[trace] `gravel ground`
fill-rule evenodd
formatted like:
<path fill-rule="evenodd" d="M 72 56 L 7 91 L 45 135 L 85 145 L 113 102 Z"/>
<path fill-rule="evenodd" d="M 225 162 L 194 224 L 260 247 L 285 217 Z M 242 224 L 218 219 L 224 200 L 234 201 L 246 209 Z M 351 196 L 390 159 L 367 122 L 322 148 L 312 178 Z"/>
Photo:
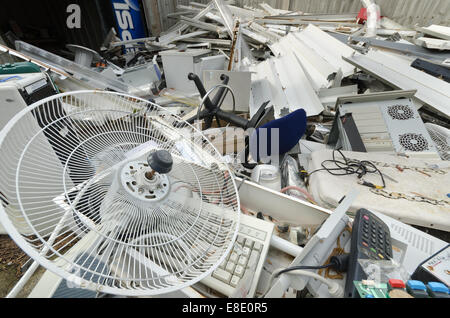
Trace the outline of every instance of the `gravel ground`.
<path fill-rule="evenodd" d="M 5 297 L 18 281 L 22 275 L 21 268 L 29 258 L 7 235 L 0 235 L 0 296 L 1 298 Z M 27 296 L 42 275 L 45 271 L 41 266 L 38 269 L 18 295 L 18 297 L 22 298 Z"/>

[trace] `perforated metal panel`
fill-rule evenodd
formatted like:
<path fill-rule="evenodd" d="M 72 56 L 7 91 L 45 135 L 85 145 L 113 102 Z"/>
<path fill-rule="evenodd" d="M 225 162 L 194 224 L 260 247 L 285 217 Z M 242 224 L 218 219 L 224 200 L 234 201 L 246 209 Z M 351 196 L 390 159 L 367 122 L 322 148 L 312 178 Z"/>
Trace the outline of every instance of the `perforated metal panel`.
<path fill-rule="evenodd" d="M 400 98 L 394 95 L 390 96 L 386 93 L 384 97 L 377 96 L 372 98 L 368 97 L 364 100 L 359 99 L 354 102 L 340 106 L 340 110 L 341 116 L 346 113 L 351 113 L 367 152 L 388 152 L 407 153 L 413 155 L 423 155 L 433 157 L 438 157 L 437 149 L 415 107 L 411 98 Z"/>
<path fill-rule="evenodd" d="M 409 106 L 400 104 L 398 105 L 393 105 L 388 107 L 388 113 L 391 117 L 392 119 L 401 120 L 408 120 L 413 118 L 414 114 L 412 110 Z"/>
<path fill-rule="evenodd" d="M 411 151 L 418 152 L 425 151 L 429 149 L 429 144 L 425 137 L 423 135 L 411 133 L 407 133 L 399 136 L 399 141 L 403 148 L 404 147 L 406 150 Z"/>

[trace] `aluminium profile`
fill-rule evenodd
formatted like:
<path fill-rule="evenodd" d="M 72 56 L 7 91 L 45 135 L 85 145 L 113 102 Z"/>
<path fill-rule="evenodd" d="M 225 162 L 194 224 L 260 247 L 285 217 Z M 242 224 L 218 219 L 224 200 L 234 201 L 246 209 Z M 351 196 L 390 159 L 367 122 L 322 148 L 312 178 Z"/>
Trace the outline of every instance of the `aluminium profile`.
<path fill-rule="evenodd" d="M 336 69 L 340 68 L 344 77 L 354 74 L 354 66 L 346 62 L 342 58 L 342 56 L 349 56 L 356 51 L 347 45 L 342 43 L 317 27 L 313 25 L 308 25 L 303 31 L 294 33 L 295 36 L 302 41 L 313 50 L 322 58 L 331 65 L 333 65 Z"/>
<path fill-rule="evenodd" d="M 171 39 L 179 36 L 183 33 L 182 32 L 189 28 L 189 26 L 184 23 L 180 22 L 173 26 L 166 32 L 160 36 L 160 42 L 169 43 L 171 42 Z M 195 20 L 199 20 L 203 17 L 214 8 L 214 4 L 211 2 L 207 7 L 196 14 L 193 19 Z"/>
<path fill-rule="evenodd" d="M 315 21 L 295 19 L 282 19 L 262 18 L 256 18 L 254 21 L 260 24 L 273 24 L 278 25 L 276 24 L 287 25 L 306 25 L 311 24 L 318 25 L 342 27 L 356 27 L 361 28 L 361 25 L 354 23 L 341 22 L 323 21 Z"/>
<path fill-rule="evenodd" d="M 284 19 L 296 19 L 308 21 L 318 21 L 339 22 L 356 21 L 356 16 L 357 18 L 358 13 L 355 13 L 351 14 L 317 14 L 311 15 L 313 14 L 293 15 L 279 15 L 277 16 L 273 15 L 269 18 Z"/>
<path fill-rule="evenodd" d="M 225 25 L 223 19 L 219 16 L 211 12 L 208 12 L 205 16 L 205 18 L 209 19 L 221 24 L 221 25 Z"/>
<path fill-rule="evenodd" d="M 338 98 L 344 96 L 354 96 L 358 94 L 358 85 L 353 85 L 337 87 L 336 87 L 325 89 L 321 89 L 318 93 L 319 98 L 323 106 L 330 109 L 334 109 L 334 107 Z"/>
<path fill-rule="evenodd" d="M 269 4 L 265 3 L 260 3 L 259 6 L 266 12 L 271 16 L 274 16 L 279 15 L 284 13 L 288 13 L 289 11 L 282 10 L 276 9 L 270 6 Z"/>
<path fill-rule="evenodd" d="M 252 31 L 246 28 L 241 28 L 242 34 L 255 41 L 258 43 L 266 45 L 271 41 L 266 37 L 262 35 Z"/>
<path fill-rule="evenodd" d="M 333 37 L 344 43 L 348 43 L 348 41 L 363 42 L 369 44 L 367 45 L 383 48 L 392 50 L 415 56 L 424 58 L 432 61 L 436 61 L 441 63 L 447 59 L 450 59 L 450 53 L 438 52 L 434 52 L 416 45 L 396 42 L 377 39 L 360 36 L 350 36 L 334 32 L 328 33 Z"/>
<path fill-rule="evenodd" d="M 393 86 L 398 89 L 407 90 L 418 90 L 414 97 L 421 102 L 428 105 L 448 118 L 450 118 L 450 84 L 442 80 L 427 74 L 410 66 L 408 61 L 390 54 L 373 50 L 371 50 L 365 55 L 356 53 L 349 57 L 342 57 L 348 62 L 388 84 Z"/>
<path fill-rule="evenodd" d="M 207 7 L 207 5 L 205 4 L 192 1 L 189 2 L 189 3 L 191 6 L 203 8 Z"/>
<path fill-rule="evenodd" d="M 57 74 L 63 79 L 67 78 L 71 78 L 71 75 L 66 72 L 61 68 L 59 68 L 41 61 L 41 60 L 32 57 L 12 49 L 6 46 L 7 45 L 0 44 L 0 53 L 4 53 L 8 54 L 13 57 L 19 58 L 23 60 L 28 61 L 45 69 L 45 70 L 49 70 Z"/>
<path fill-rule="evenodd" d="M 231 40 L 222 39 L 202 38 L 184 38 L 186 39 L 182 39 L 179 41 L 190 43 L 208 43 L 213 45 L 230 47 L 232 43 Z"/>
<path fill-rule="evenodd" d="M 144 96 L 148 93 L 133 87 L 117 79 L 107 77 L 89 68 L 39 48 L 22 41 L 16 41 L 15 45 L 18 51 L 27 55 L 37 60 L 73 74 L 72 76 L 80 80 L 87 80 L 89 84 L 99 89 L 109 89 L 120 92 L 134 94 L 140 96 Z"/>
<path fill-rule="evenodd" d="M 281 56 L 290 55 L 295 52 L 296 55 L 301 59 L 303 67 L 311 78 L 313 82 L 312 84 L 315 90 L 318 91 L 318 89 L 331 86 L 329 79 L 332 74 L 337 72 L 339 68 L 329 63 L 320 56 L 311 48 L 293 33 L 289 33 L 289 34 L 276 43 L 269 45 L 270 49 L 274 52 L 275 56 Z"/>
<path fill-rule="evenodd" d="M 141 38 L 129 40 L 119 41 L 112 42 L 110 43 L 110 47 L 115 47 L 129 44 L 133 44 L 141 42 L 153 41 L 156 40 L 156 37 L 148 37 L 144 38 Z"/>
<path fill-rule="evenodd" d="M 247 26 L 250 29 L 254 32 L 258 33 L 269 39 L 271 42 L 275 42 L 281 39 L 282 37 L 279 35 L 271 31 L 267 28 L 256 23 L 253 23 L 249 22 Z"/>
<path fill-rule="evenodd" d="M 192 13 L 197 13 L 201 12 L 204 8 L 198 8 L 190 6 L 189 6 L 178 4 L 176 7 L 177 10 L 181 10 L 188 11 Z"/>
<path fill-rule="evenodd" d="M 261 105 L 262 102 L 270 100 L 274 107 L 275 113 L 275 118 L 279 118 L 283 116 L 283 111 L 287 109 L 289 113 L 302 108 L 306 111 L 307 116 L 315 116 L 321 113 L 324 109 L 314 89 L 311 84 L 311 81 L 295 52 L 275 58 L 273 57 L 257 65 L 252 71 L 255 71 L 252 80 L 252 93 L 254 106 Z"/>
<path fill-rule="evenodd" d="M 416 30 L 429 35 L 442 39 L 446 40 L 450 40 L 450 27 L 443 26 L 439 25 L 431 25 L 428 27 L 422 27 L 416 28 Z"/>
<path fill-rule="evenodd" d="M 429 49 L 446 50 L 450 50 L 450 40 L 445 40 L 432 38 L 424 37 L 420 37 L 414 40 L 414 42 L 418 45 L 422 46 Z"/>
<path fill-rule="evenodd" d="M 165 16 L 168 18 L 175 18 L 182 15 L 190 15 L 194 13 L 195 12 L 189 11 L 180 11 L 176 12 L 169 13 Z"/>
<path fill-rule="evenodd" d="M 194 27 L 200 29 L 206 30 L 220 34 L 226 33 L 226 29 L 222 27 L 220 27 L 214 24 L 208 23 L 194 19 L 183 16 L 180 16 L 179 19 L 182 22 L 186 24 Z"/>
<path fill-rule="evenodd" d="M 235 19 L 229 9 L 225 4 L 223 0 L 214 0 L 209 4 L 213 4 L 219 12 L 221 16 L 227 31 L 230 37 L 233 38 L 234 33 Z"/>
<path fill-rule="evenodd" d="M 163 41 L 160 37 L 160 42 L 151 42 L 150 44 L 154 45 L 163 46 L 167 45 L 173 42 L 180 41 L 189 38 L 196 38 L 194 37 L 205 35 L 209 33 L 209 31 L 203 30 L 199 31 L 193 32 L 192 33 L 188 33 L 183 35 L 179 35 L 174 37 L 169 38 L 165 38 Z"/>

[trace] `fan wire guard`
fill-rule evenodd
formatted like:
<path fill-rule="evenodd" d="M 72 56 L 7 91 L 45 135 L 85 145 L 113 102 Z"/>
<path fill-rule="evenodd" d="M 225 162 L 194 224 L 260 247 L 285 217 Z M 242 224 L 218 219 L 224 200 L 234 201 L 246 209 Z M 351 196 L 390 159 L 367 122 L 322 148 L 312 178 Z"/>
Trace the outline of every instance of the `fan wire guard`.
<path fill-rule="evenodd" d="M 210 274 L 227 256 L 236 237 L 239 224 L 239 200 L 233 176 L 219 153 L 201 133 L 168 111 L 145 100 L 112 92 L 81 91 L 56 95 L 29 106 L 14 117 L 0 133 L 0 200 L 0 220 L 9 234 L 24 251 L 46 268 L 64 278 L 74 286 L 111 294 L 133 296 L 162 294 L 188 287 Z M 149 152 L 162 149 L 170 151 L 174 163 L 171 171 L 154 184 L 146 183 L 134 165 L 139 165 L 143 170 L 150 169 L 146 161 Z M 151 192 L 159 190 L 161 194 L 143 200 L 140 195 L 132 195 L 133 191 Z M 137 185 L 128 187 L 127 182 L 139 181 Z"/>
<path fill-rule="evenodd" d="M 431 138 L 435 144 L 439 154 L 442 160 L 450 161 L 450 130 L 444 127 L 434 124 L 430 123 L 426 123 L 425 125 L 428 132 Z"/>

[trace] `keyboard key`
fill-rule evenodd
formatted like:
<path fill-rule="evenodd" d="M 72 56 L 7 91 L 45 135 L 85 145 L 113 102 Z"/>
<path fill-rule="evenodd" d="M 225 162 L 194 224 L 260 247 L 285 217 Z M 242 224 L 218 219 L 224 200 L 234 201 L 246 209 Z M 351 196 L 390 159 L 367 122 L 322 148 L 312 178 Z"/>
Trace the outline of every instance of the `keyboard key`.
<path fill-rule="evenodd" d="M 224 269 L 225 269 L 226 266 L 228 262 L 226 259 L 219 265 L 219 268 Z"/>
<path fill-rule="evenodd" d="M 244 246 L 242 255 L 246 257 L 249 257 L 251 250 L 249 247 L 245 247 Z"/>
<path fill-rule="evenodd" d="M 249 234 L 253 232 L 252 229 L 244 225 L 241 225 L 240 231 L 238 232 L 244 233 L 242 234 L 251 235 Z"/>
<path fill-rule="evenodd" d="M 255 230 L 254 232 L 254 236 L 255 238 L 260 240 L 263 241 L 265 240 L 266 236 L 266 232 Z"/>
<path fill-rule="evenodd" d="M 249 248 L 250 249 L 253 247 L 254 243 L 254 241 L 250 239 L 246 239 L 245 244 L 244 246 Z"/>
<path fill-rule="evenodd" d="M 228 272 L 219 268 L 217 268 L 213 273 L 213 277 L 227 284 L 228 284 L 231 278 L 231 274 Z"/>
<path fill-rule="evenodd" d="M 253 266 L 255 269 L 258 262 L 260 253 L 258 251 L 254 250 L 253 250 L 249 258 L 248 265 L 248 267 L 252 268 Z"/>
<path fill-rule="evenodd" d="M 233 273 L 234 273 L 235 268 L 236 264 L 232 262 L 228 262 L 225 269 L 226 271 L 232 274 Z"/>
<path fill-rule="evenodd" d="M 238 264 L 245 268 L 247 264 L 248 258 L 243 256 L 240 256 L 238 262 Z"/>
<path fill-rule="evenodd" d="M 240 265 L 237 265 L 235 269 L 234 275 L 238 276 L 238 277 L 242 278 L 242 277 L 244 274 L 244 267 Z"/>
<path fill-rule="evenodd" d="M 232 252 L 229 259 L 230 262 L 237 263 L 238 259 L 238 254 L 234 252 Z"/>
<path fill-rule="evenodd" d="M 232 287 L 236 287 L 238 284 L 240 280 L 240 277 L 239 277 L 235 275 L 233 275 L 231 279 L 230 284 Z"/>
<path fill-rule="evenodd" d="M 262 248 L 262 244 L 258 242 L 255 242 L 253 248 L 255 250 L 261 252 Z"/>
<path fill-rule="evenodd" d="M 237 254 L 237 255 L 241 255 L 243 253 L 242 248 L 240 245 L 236 244 L 235 243 L 233 250 L 233 252 Z"/>
<path fill-rule="evenodd" d="M 246 238 L 240 235 L 238 235 L 236 242 L 242 246 L 244 246 L 245 239 Z"/>

